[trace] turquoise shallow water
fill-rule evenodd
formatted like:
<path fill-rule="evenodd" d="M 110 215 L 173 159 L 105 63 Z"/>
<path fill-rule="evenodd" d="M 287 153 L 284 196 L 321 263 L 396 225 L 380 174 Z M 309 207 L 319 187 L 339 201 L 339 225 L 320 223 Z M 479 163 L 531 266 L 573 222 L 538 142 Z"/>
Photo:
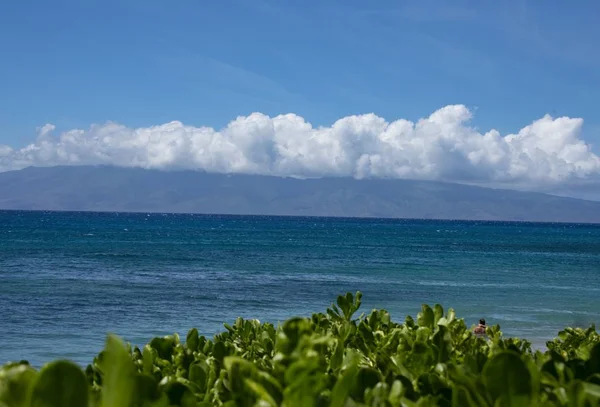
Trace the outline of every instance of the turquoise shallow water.
<path fill-rule="evenodd" d="M 386 307 L 397 321 L 409 314 L 415 316 L 423 302 L 453 307 L 471 325 L 484 316 L 490 324 L 500 324 L 505 334 L 525 336 L 541 346 L 566 325 L 588 326 L 600 320 L 600 225 L 317 218 L 247 217 L 153 214 L 77 213 L 0 211 L 0 361 L 27 359 L 37 366 L 54 358 L 67 358 L 86 365 L 102 347 L 106 333 L 115 332 L 134 344 L 143 345 L 153 336 L 178 332 L 183 335 L 193 326 L 207 336 L 222 330 L 222 322 L 231 322 L 238 316 L 276 322 L 292 316 L 322 311 L 342 292 L 360 290 L 364 294 L 363 311 Z"/>

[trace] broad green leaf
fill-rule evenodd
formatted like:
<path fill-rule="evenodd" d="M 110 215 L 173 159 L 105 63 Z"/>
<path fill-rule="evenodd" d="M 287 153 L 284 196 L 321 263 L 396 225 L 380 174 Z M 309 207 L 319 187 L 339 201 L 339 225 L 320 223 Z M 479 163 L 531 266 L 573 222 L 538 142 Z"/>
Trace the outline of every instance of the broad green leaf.
<path fill-rule="evenodd" d="M 439 304 L 435 304 L 434 309 L 434 325 L 437 325 L 439 320 L 444 316 L 444 312 L 443 307 Z"/>
<path fill-rule="evenodd" d="M 380 373 L 376 370 L 371 368 L 365 367 L 361 367 L 357 373 L 356 382 L 352 391 L 353 399 L 360 401 L 362 401 L 364 396 L 365 390 L 375 387 L 382 379 Z"/>
<path fill-rule="evenodd" d="M 190 365 L 189 374 L 189 381 L 198 387 L 198 392 L 203 393 L 206 391 L 206 386 L 208 378 L 209 366 L 202 362 L 196 362 Z"/>
<path fill-rule="evenodd" d="M 248 388 L 252 390 L 257 397 L 260 402 L 264 402 L 260 405 L 265 405 L 273 407 L 277 407 L 278 404 L 262 385 L 251 379 L 245 379 L 245 383 Z"/>
<path fill-rule="evenodd" d="M 343 315 L 347 318 L 351 305 L 352 299 L 352 294 L 348 292 L 345 296 L 341 295 L 337 297 L 337 305 L 341 311 Z"/>
<path fill-rule="evenodd" d="M 153 372 L 154 363 L 155 357 L 155 352 L 149 345 L 145 345 L 142 352 L 143 366 L 143 372 L 146 374 L 152 374 Z"/>
<path fill-rule="evenodd" d="M 297 317 L 290 319 L 283 324 L 282 329 L 283 337 L 279 337 L 276 345 L 284 346 L 286 352 L 290 352 L 295 349 L 302 337 L 310 334 L 312 330 L 310 322 L 307 318 Z"/>
<path fill-rule="evenodd" d="M 157 351 L 159 357 L 166 360 L 170 360 L 173 353 L 173 349 L 175 345 L 176 341 L 173 336 L 165 336 L 163 337 L 159 337 L 153 338 L 150 343 L 150 347 L 151 347 Z"/>
<path fill-rule="evenodd" d="M 341 375 L 341 376 L 336 383 L 332 391 L 330 407 L 344 407 L 347 399 L 349 395 L 352 390 L 354 384 L 358 373 L 358 366 L 355 360 Z"/>
<path fill-rule="evenodd" d="M 122 340 L 115 335 L 108 335 L 106 342 L 104 359 L 102 365 L 102 369 L 104 373 L 102 391 L 102 407 L 129 407 L 135 390 L 135 369 L 132 361 Z"/>
<path fill-rule="evenodd" d="M 260 384 L 264 387 L 276 402 L 280 402 L 281 401 L 283 389 L 281 384 L 272 376 L 268 372 L 259 371 L 256 375 L 256 382 Z"/>
<path fill-rule="evenodd" d="M 586 381 L 597 385 L 600 385 L 600 373 L 595 373 L 587 378 Z"/>
<path fill-rule="evenodd" d="M 137 374 L 134 376 L 135 386 L 132 398 L 133 405 L 138 406 L 155 406 L 164 405 L 167 400 L 161 397 L 164 395 L 159 391 L 157 382 L 154 377 L 144 374 Z"/>
<path fill-rule="evenodd" d="M 45 366 L 41 369 L 31 390 L 30 403 L 30 407 L 88 407 L 88 386 L 84 372 L 78 366 L 71 362 L 67 361 L 56 361 Z"/>
<path fill-rule="evenodd" d="M 449 324 L 449 321 L 445 318 L 447 317 L 442 317 L 437 321 L 437 325 L 446 326 L 450 325 Z"/>
<path fill-rule="evenodd" d="M 342 341 L 338 338 L 335 345 L 335 349 L 330 359 L 329 365 L 333 372 L 337 374 L 342 365 L 343 361 L 344 353 L 344 346 Z"/>
<path fill-rule="evenodd" d="M 588 373 L 589 375 L 597 373 L 600 373 L 600 342 L 599 342 L 591 349 L 589 359 L 587 363 L 588 363 Z"/>
<path fill-rule="evenodd" d="M 494 400 L 499 400 L 501 406 L 529 406 L 531 402 L 532 392 L 532 379 L 528 368 L 519 355 L 512 352 L 502 352 L 497 354 L 488 361 L 483 370 L 483 379 L 486 388 Z"/>
<path fill-rule="evenodd" d="M 475 405 L 482 406 L 486 406 L 493 405 L 488 398 L 490 398 L 488 393 L 481 382 L 478 378 L 478 375 L 466 374 L 462 370 L 462 369 L 455 365 L 447 365 L 449 376 L 454 383 L 454 387 L 461 386 L 466 391 L 467 391 L 470 397 L 475 403 Z"/>
<path fill-rule="evenodd" d="M 188 386 L 184 381 L 180 379 L 171 378 L 161 382 L 161 387 L 164 392 L 167 396 L 169 401 L 169 405 L 173 406 L 190 407 L 196 407 L 196 398 Z"/>
<path fill-rule="evenodd" d="M 434 325 L 434 313 L 430 306 L 426 304 L 422 304 L 422 311 L 418 314 L 417 318 L 417 322 L 420 328 L 421 327 L 425 327 L 431 329 L 433 329 Z"/>
<path fill-rule="evenodd" d="M 403 387 L 402 383 L 398 380 L 395 380 L 392 385 L 389 393 L 388 400 L 392 407 L 399 407 L 401 404 L 402 399 L 403 395 Z"/>
<path fill-rule="evenodd" d="M 356 311 L 359 309 L 360 309 L 362 302 L 362 292 L 358 291 L 357 291 L 355 295 L 354 307 L 354 311 Z"/>
<path fill-rule="evenodd" d="M 593 401 L 594 403 L 599 404 L 600 402 L 600 385 L 596 384 L 583 382 L 582 385 L 583 392 L 585 393 L 589 400 Z"/>
<path fill-rule="evenodd" d="M 473 398 L 468 390 L 464 386 L 458 385 L 454 387 L 452 402 L 452 407 L 485 407 L 479 405 Z"/>
<path fill-rule="evenodd" d="M 192 328 L 188 333 L 186 337 L 186 347 L 193 352 L 197 351 L 199 346 L 199 336 L 198 331 L 196 328 Z"/>
<path fill-rule="evenodd" d="M 569 383 L 566 394 L 570 405 L 576 406 L 597 405 L 598 398 L 593 396 L 593 389 L 591 394 L 587 393 L 583 382 L 579 380 L 576 380 Z M 596 403 L 587 403 L 587 401 L 592 401 L 592 399 Z"/>
<path fill-rule="evenodd" d="M 241 393 L 244 389 L 244 383 L 245 379 L 254 377 L 257 370 L 256 366 L 248 361 L 239 357 L 229 356 L 224 359 L 224 364 L 228 374 L 232 391 Z"/>
<path fill-rule="evenodd" d="M 432 342 L 436 346 L 438 363 L 445 363 L 450 359 L 450 355 L 452 350 L 452 339 L 450 333 L 445 326 L 439 326 L 438 331 L 433 335 Z"/>
<path fill-rule="evenodd" d="M 222 364 L 223 360 L 227 354 L 227 350 L 225 344 L 222 342 L 216 342 L 213 346 L 213 350 L 212 348 L 214 358 Z"/>
<path fill-rule="evenodd" d="M 0 368 L 0 403 L 4 403 L 8 406 L 15 407 L 25 407 L 29 405 L 30 390 L 37 376 L 37 372 L 27 364 L 18 364 L 8 367 Z"/>

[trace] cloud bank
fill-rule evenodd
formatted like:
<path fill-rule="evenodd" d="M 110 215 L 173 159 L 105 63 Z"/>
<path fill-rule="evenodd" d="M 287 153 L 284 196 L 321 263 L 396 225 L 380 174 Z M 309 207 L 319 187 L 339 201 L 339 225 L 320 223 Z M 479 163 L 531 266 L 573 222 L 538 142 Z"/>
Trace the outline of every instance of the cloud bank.
<path fill-rule="evenodd" d="M 188 126 L 176 121 L 151 127 L 134 129 L 115 123 L 91 126 L 88 130 L 77 129 L 54 135 L 55 126 L 48 124 L 38 129 L 38 138 L 34 143 L 20 149 L 0 145 L 0 171 L 19 169 L 29 166 L 78 165 L 98 164 L 159 169 L 195 169 L 221 173 L 240 173 L 300 177 L 349 176 L 359 178 L 400 178 L 475 183 L 489 185 L 512 185 L 538 189 L 600 178 L 600 159 L 580 137 L 583 120 L 578 118 L 544 116 L 514 134 L 502 135 L 496 130 L 481 133 L 469 125 L 472 114 L 465 105 L 449 105 L 416 122 L 401 119 L 389 122 L 373 114 L 344 117 L 329 127 L 314 127 L 300 116 L 293 114 L 280 115 L 272 118 L 260 113 L 239 117 L 220 130 L 207 127 Z"/>

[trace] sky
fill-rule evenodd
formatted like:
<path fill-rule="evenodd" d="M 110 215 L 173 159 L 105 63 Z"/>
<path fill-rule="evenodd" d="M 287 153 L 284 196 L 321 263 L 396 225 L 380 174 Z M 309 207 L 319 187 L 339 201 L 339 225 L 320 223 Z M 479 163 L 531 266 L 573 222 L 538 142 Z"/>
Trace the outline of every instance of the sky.
<path fill-rule="evenodd" d="M 326 175 L 431 179 L 555 192 L 595 198 L 600 174 L 600 55 L 598 51 L 600 3 L 596 1 L 473 1 L 239 0 L 200 1 L 56 0 L 52 2 L 6 0 L 0 6 L 0 172 L 33 165 L 106 164 L 152 168 L 191 168 L 222 172 L 240 172 L 302 177 Z"/>

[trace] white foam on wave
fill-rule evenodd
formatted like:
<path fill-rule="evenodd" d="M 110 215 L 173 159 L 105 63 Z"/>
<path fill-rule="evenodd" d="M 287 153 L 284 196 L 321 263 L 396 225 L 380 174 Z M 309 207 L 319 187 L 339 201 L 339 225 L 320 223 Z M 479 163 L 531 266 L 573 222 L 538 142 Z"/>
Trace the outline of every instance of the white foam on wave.
<path fill-rule="evenodd" d="M 461 282 L 442 280 L 433 281 L 417 280 L 411 280 L 410 284 L 429 286 L 445 286 L 454 287 L 477 288 L 481 287 L 490 288 L 514 288 L 529 289 L 533 288 L 538 289 L 559 290 L 563 291 L 566 290 L 596 292 L 600 292 L 600 288 L 596 287 L 582 286 L 561 286 L 538 283 L 496 283 L 474 282 Z"/>

